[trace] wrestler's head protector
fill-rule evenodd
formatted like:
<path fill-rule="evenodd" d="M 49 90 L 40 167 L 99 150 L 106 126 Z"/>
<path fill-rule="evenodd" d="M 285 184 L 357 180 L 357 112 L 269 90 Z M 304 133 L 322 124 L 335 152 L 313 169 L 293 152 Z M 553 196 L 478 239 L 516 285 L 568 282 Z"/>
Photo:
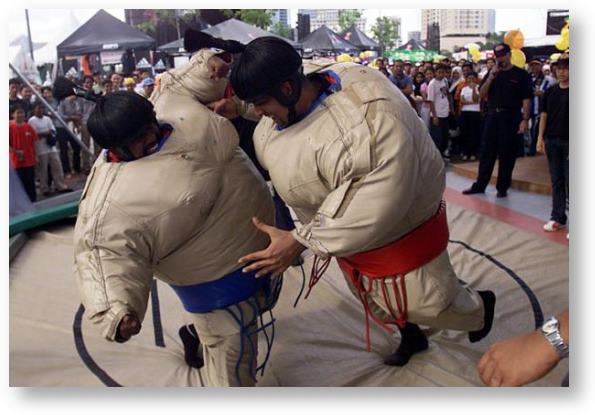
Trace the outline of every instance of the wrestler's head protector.
<path fill-rule="evenodd" d="M 230 79 L 233 88 L 238 97 L 245 101 L 252 102 L 266 96 L 271 96 L 289 110 L 288 120 L 290 126 L 296 119 L 295 106 L 300 97 L 304 78 L 301 57 L 289 43 L 277 37 L 261 37 L 250 42 L 241 55 L 235 62 L 232 68 Z M 288 96 L 282 92 L 281 85 L 285 82 L 290 82 L 291 92 Z"/>
<path fill-rule="evenodd" d="M 153 125 L 158 125 L 152 103 L 138 94 L 124 91 L 116 91 L 96 100 L 96 105 L 88 120 L 87 127 L 95 142 L 103 148 L 111 150 L 122 160 L 126 161 L 135 160 L 128 147 L 130 143 L 146 134 Z"/>

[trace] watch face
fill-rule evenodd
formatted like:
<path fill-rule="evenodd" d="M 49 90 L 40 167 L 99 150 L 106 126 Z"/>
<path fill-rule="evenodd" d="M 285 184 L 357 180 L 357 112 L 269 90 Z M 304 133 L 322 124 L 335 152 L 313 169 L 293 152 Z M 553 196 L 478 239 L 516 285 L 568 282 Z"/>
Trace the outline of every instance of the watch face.
<path fill-rule="evenodd" d="M 557 321 L 550 319 L 551 320 L 547 320 L 542 327 L 542 330 L 545 332 L 550 333 L 556 330 L 557 328 Z"/>

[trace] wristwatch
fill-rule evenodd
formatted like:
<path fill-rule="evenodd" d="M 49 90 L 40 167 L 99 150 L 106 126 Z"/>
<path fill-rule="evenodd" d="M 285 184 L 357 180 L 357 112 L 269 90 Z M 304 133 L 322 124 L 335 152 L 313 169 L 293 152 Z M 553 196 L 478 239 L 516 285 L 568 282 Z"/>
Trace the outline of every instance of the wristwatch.
<path fill-rule="evenodd" d="M 555 317 L 551 317 L 542 324 L 541 331 L 545 337 L 552 346 L 556 351 L 561 358 L 565 358 L 569 356 L 569 347 L 565 344 L 563 339 L 561 336 L 559 328 L 559 320 Z"/>

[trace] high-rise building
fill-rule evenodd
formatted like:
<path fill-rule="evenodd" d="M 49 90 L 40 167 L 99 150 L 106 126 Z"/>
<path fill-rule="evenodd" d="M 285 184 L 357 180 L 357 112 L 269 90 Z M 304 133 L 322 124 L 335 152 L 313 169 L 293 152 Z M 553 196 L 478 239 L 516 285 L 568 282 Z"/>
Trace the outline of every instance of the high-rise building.
<path fill-rule="evenodd" d="M 290 27 L 289 20 L 289 13 L 288 9 L 275 9 L 274 12 L 271 22 L 272 22 L 271 26 L 273 26 L 278 22 L 282 23 L 283 24 L 288 27 Z"/>
<path fill-rule="evenodd" d="M 314 31 L 324 25 L 325 25 L 335 32 L 340 32 L 339 19 L 342 9 L 299 9 L 298 14 L 307 15 L 310 17 L 310 30 Z M 365 31 L 366 20 L 363 16 L 358 19 L 354 23 L 358 29 Z"/>
<path fill-rule="evenodd" d="M 422 41 L 428 42 L 430 33 L 429 31 L 433 24 L 438 24 L 440 36 L 440 48 L 452 51 L 457 47 L 462 47 L 468 43 L 480 41 L 485 41 L 486 34 L 495 31 L 495 10 L 491 9 L 422 9 L 421 36 Z"/>
<path fill-rule="evenodd" d="M 408 41 L 411 40 L 421 41 L 421 31 L 409 31 L 407 34 L 407 39 Z"/>

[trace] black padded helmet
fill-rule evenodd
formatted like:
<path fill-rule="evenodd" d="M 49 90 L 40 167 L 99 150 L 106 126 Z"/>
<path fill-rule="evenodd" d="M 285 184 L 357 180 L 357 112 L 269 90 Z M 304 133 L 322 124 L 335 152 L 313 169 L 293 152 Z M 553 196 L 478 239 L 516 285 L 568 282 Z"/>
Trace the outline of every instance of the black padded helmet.
<path fill-rule="evenodd" d="M 230 81 L 236 95 L 243 100 L 253 102 L 265 96 L 272 96 L 282 105 L 289 109 L 289 118 L 290 124 L 295 118 L 295 106 L 301 94 L 301 90 L 304 79 L 301 57 L 290 44 L 282 39 L 273 36 L 258 38 L 250 42 L 233 65 L 230 77 Z M 291 86 L 291 93 L 288 97 L 280 91 L 282 82 L 289 82 Z"/>
<path fill-rule="evenodd" d="M 112 150 L 125 160 L 133 159 L 126 146 L 147 132 L 150 127 L 157 123 L 152 103 L 137 93 L 124 91 L 116 91 L 96 100 L 96 105 L 89 117 L 87 127 L 95 142 L 103 148 Z"/>

